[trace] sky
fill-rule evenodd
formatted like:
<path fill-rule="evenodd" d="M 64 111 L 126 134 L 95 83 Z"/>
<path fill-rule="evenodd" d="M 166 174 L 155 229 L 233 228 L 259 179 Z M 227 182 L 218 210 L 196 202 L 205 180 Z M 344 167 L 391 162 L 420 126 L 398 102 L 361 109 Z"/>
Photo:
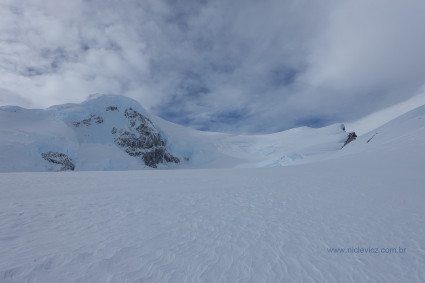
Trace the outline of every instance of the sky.
<path fill-rule="evenodd" d="M 425 0 L 328 0 L 318 1 L 296 0 L 196 0 L 72 0 L 0 0 L 0 105 L 17 105 L 30 108 L 43 108 L 57 104 L 83 101 L 91 94 L 115 94 L 128 96 L 136 100 L 152 113 L 172 122 L 202 130 L 242 133 L 270 133 L 300 126 L 319 127 L 338 122 L 355 121 L 380 110 L 410 99 L 422 91 L 425 79 Z"/>

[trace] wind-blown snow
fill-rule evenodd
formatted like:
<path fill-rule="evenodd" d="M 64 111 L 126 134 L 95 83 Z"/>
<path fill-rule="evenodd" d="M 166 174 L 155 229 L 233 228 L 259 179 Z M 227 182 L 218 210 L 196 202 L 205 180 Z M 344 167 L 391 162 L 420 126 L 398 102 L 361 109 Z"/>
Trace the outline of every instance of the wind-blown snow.
<path fill-rule="evenodd" d="M 319 159 L 315 163 L 269 168 L 100 172 L 23 173 L 0 173 L 0 282 L 425 282 L 425 173 L 425 151 L 423 146 L 425 135 L 425 107 L 421 107 L 359 138 L 338 152 L 331 152 L 327 160 Z M 355 248 L 378 249 L 379 253 L 336 253 L 329 250 Z M 249 141 L 247 148 L 251 151 L 257 143 Z M 211 134 L 215 145 L 219 145 L 216 134 Z M 184 145 L 172 144 L 177 148 L 183 149 Z M 226 141 L 226 152 L 231 151 Z"/>

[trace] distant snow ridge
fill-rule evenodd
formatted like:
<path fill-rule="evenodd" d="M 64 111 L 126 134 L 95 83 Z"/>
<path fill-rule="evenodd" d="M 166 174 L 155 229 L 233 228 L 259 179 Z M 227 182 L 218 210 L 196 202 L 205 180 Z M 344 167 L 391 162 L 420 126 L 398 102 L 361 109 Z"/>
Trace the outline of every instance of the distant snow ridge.
<path fill-rule="evenodd" d="M 284 166 L 322 160 L 355 138 L 355 133 L 346 133 L 343 125 L 337 124 L 317 129 L 302 127 L 268 135 L 239 135 L 198 131 L 180 126 L 149 115 L 146 110 L 135 101 L 126 97 L 114 95 L 93 96 L 81 104 L 68 104 L 53 106 L 45 110 L 35 109 L 26 109 L 14 106 L 0 107 L 0 172 L 35 171 L 52 171 L 135 170 L 153 168 L 167 168 L 179 166 L 179 168 L 208 168 L 265 167 Z"/>

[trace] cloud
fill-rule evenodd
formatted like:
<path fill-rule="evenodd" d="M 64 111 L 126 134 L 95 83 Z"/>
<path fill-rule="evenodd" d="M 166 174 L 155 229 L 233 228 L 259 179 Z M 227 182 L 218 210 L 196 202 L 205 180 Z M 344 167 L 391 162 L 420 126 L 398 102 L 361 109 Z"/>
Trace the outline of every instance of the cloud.
<path fill-rule="evenodd" d="M 314 90 L 323 88 L 331 94 L 335 92 L 340 93 L 341 100 L 369 111 L 373 108 L 394 103 L 405 100 L 408 96 L 412 96 L 415 92 L 424 82 L 425 68 L 425 57 L 422 53 L 425 47 L 425 30 L 421 28 L 425 22 L 422 15 L 425 10 L 425 2 L 421 1 L 362 1 L 347 1 L 335 6 L 329 16 L 329 24 L 317 41 L 317 45 L 309 54 L 310 67 L 304 78 Z"/>
<path fill-rule="evenodd" d="M 54 104 L 83 101 L 90 93 L 110 93 L 126 95 L 137 100 L 153 113 L 175 122 L 200 129 L 244 133 L 260 133 L 277 131 L 303 125 L 318 126 L 355 119 L 405 100 L 414 94 L 425 81 L 425 36 L 423 15 L 425 11 L 425 4 L 422 0 L 395 1 L 338 1 L 328 0 L 319 2 L 287 0 L 243 1 L 148 0 L 144 1 L 88 0 L 63 1 L 43 0 L 20 1 L 4 0 L 0 5 L 0 81 L 2 88 L 2 104 L 27 102 L 25 106 L 44 107 Z"/>

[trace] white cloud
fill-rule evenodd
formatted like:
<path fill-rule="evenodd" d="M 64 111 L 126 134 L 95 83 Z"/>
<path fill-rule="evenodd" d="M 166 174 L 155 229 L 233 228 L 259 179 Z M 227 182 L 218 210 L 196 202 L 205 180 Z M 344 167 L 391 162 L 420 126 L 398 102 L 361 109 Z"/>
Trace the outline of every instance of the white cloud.
<path fill-rule="evenodd" d="M 20 1 L 4 0 L 0 5 L 0 83 L 3 89 L 0 104 L 18 103 L 26 106 L 43 107 L 59 103 L 83 101 L 90 93 L 112 93 L 126 95 L 138 100 L 147 108 L 166 118 L 198 128 L 242 132 L 271 132 L 307 123 L 314 125 L 357 119 L 364 115 L 407 99 L 425 82 L 425 35 L 424 24 L 425 4 L 422 0 L 394 1 L 340 1 L 328 0 L 319 2 L 287 0 L 245 1 L 207 1 L 183 0 L 177 1 L 155 0 L 144 1 L 86 0 L 64 1 L 42 0 Z"/>

